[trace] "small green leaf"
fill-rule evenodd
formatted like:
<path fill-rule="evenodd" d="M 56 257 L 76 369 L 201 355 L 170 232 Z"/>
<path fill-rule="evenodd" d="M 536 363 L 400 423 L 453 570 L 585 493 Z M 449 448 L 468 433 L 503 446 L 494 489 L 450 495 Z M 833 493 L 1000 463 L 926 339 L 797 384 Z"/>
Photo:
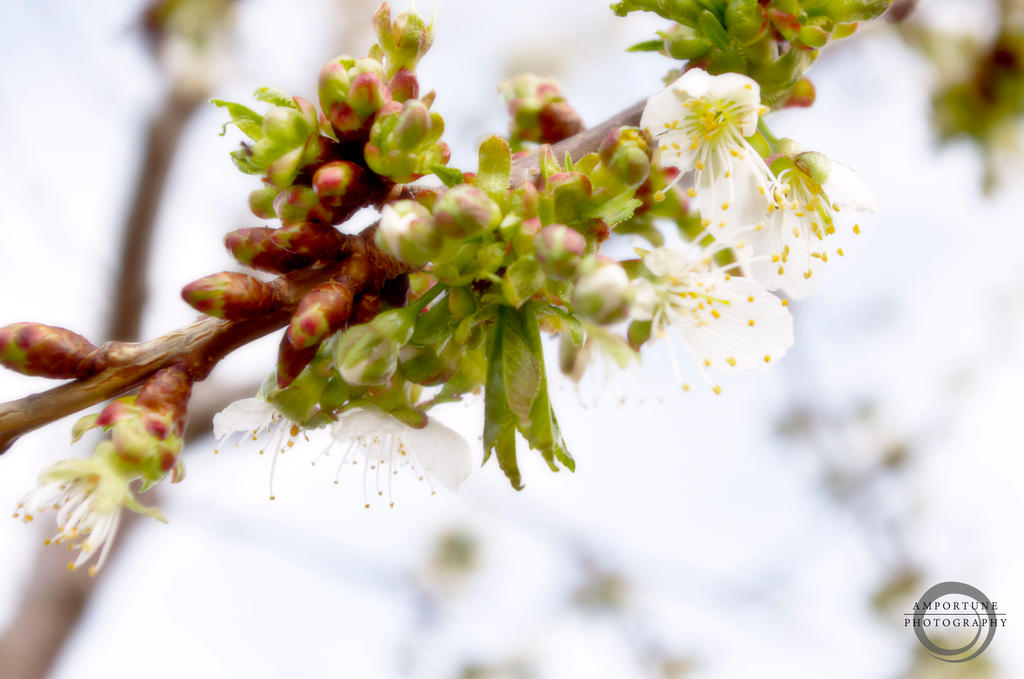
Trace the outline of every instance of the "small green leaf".
<path fill-rule="evenodd" d="M 641 52 L 660 51 L 664 45 L 664 40 L 653 39 L 634 44 L 626 49 L 627 52 Z"/>
<path fill-rule="evenodd" d="M 231 120 L 223 125 L 220 135 L 225 136 L 228 125 L 234 124 L 252 140 L 257 141 L 263 138 L 262 127 L 262 116 L 242 105 L 219 99 L 211 99 L 211 103 L 218 107 L 225 108 L 231 117 Z"/>
<path fill-rule="evenodd" d="M 477 187 L 484 191 L 491 199 L 503 205 L 507 196 L 511 166 L 511 152 L 508 143 L 500 137 L 492 136 L 481 144 L 479 150 L 479 168 L 477 174 Z"/>
<path fill-rule="evenodd" d="M 458 169 L 435 163 L 429 166 L 429 170 L 439 178 L 446 187 L 450 188 L 459 184 L 465 183 L 463 173 Z"/>
<path fill-rule="evenodd" d="M 630 218 L 643 202 L 635 198 L 633 189 L 619 194 L 599 205 L 588 210 L 586 217 L 602 220 L 611 226 Z"/>
<path fill-rule="evenodd" d="M 244 151 L 235 151 L 230 153 L 232 160 L 238 169 L 245 174 L 258 175 L 262 175 L 264 171 L 263 169 L 251 163 L 248 159 L 248 153 Z"/>
<path fill-rule="evenodd" d="M 299 110 L 299 108 L 292 97 L 286 93 L 275 88 L 265 87 L 261 87 L 256 90 L 253 95 L 256 100 L 274 105 L 287 107 Z"/>
<path fill-rule="evenodd" d="M 707 39 L 718 48 L 723 51 L 730 51 L 731 47 L 728 35 L 716 16 L 710 10 L 705 10 L 699 15 L 698 22 L 698 27 Z"/>

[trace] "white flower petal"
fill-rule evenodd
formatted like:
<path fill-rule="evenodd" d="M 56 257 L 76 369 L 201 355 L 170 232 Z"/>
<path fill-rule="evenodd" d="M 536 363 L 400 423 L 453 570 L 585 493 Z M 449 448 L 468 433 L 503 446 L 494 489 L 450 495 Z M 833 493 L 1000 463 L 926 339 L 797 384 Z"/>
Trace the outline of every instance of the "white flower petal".
<path fill-rule="evenodd" d="M 833 160 L 831 164 L 828 177 L 821 187 L 830 201 L 848 209 L 871 212 L 875 212 L 877 208 L 876 200 L 872 192 L 859 174 L 849 167 Z"/>
<path fill-rule="evenodd" d="M 407 454 L 424 473 L 446 487 L 455 490 L 470 473 L 472 466 L 469 446 L 459 434 L 432 418 L 428 419 L 427 425 L 419 429 L 409 426 L 383 411 L 371 408 L 357 408 L 343 413 L 331 428 L 332 437 L 339 443 L 345 445 L 356 444 L 355 452 L 365 457 L 373 463 L 381 463 L 386 469 L 396 468 Z"/>
<path fill-rule="evenodd" d="M 724 101 L 742 108 L 742 116 L 739 122 L 739 127 L 743 137 L 750 137 L 756 130 L 759 115 L 760 97 L 760 90 L 758 82 L 745 75 L 730 72 L 711 77 L 707 93 L 712 99 Z"/>
<path fill-rule="evenodd" d="M 766 369 L 779 360 L 794 343 L 792 316 L 781 301 L 750 279 L 717 273 L 710 273 L 703 281 L 708 297 L 715 301 L 707 303 L 707 313 L 701 315 L 702 323 L 679 323 L 675 325 L 694 357 L 706 368 L 721 372 L 731 372 Z"/>
<path fill-rule="evenodd" d="M 241 399 L 230 404 L 223 410 L 214 415 L 212 423 L 214 437 L 219 440 L 231 434 L 241 432 L 251 432 L 264 426 L 273 420 L 276 410 L 273 406 L 263 399 L 254 397 Z"/>

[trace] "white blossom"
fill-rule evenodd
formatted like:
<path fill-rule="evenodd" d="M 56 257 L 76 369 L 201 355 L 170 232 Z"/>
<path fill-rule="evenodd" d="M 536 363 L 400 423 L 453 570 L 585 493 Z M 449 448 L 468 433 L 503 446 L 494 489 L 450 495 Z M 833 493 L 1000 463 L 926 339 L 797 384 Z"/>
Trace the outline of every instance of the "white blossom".
<path fill-rule="evenodd" d="M 772 295 L 752 279 L 728 273 L 728 269 L 716 266 L 713 257 L 719 245 L 704 249 L 694 246 L 686 250 L 659 248 L 644 255 L 643 263 L 654 279 L 638 278 L 634 281 L 635 297 L 631 312 L 633 319 L 652 322 L 652 332 L 659 337 L 672 333 L 677 337 L 696 363 L 701 376 L 707 381 L 705 371 L 731 372 L 765 369 L 779 360 L 793 344 L 793 322 L 785 302 Z M 677 378 L 683 379 L 670 341 L 670 355 Z M 683 382 L 684 388 L 689 389 L 689 383 Z M 716 394 L 721 389 L 715 384 Z"/>
<path fill-rule="evenodd" d="M 740 254 L 750 258 L 749 272 L 769 290 L 782 289 L 793 298 L 802 298 L 814 291 L 821 278 L 819 271 L 834 257 L 843 256 L 845 240 L 849 234 L 861 232 L 859 224 L 838 223 L 838 213 L 845 211 L 875 211 L 875 201 L 873 195 L 861 178 L 848 167 L 818 154 L 802 154 L 813 157 L 814 170 L 809 173 L 800 168 L 799 160 L 781 169 L 770 190 L 772 201 L 767 219 L 747 236 L 751 246 Z M 813 175 L 819 175 L 819 181 L 814 180 Z"/>
<path fill-rule="evenodd" d="M 762 222 L 768 207 L 767 189 L 772 179 L 771 172 L 760 155 L 746 139 L 755 133 L 761 109 L 759 84 L 745 75 L 730 73 L 713 76 L 700 69 L 690 69 L 664 90 L 648 99 L 639 124 L 655 139 L 657 159 L 661 166 L 677 168 L 681 175 L 693 170 L 693 187 L 687 191 L 700 211 L 705 226 L 726 232 Z"/>
<path fill-rule="evenodd" d="M 364 503 L 368 507 L 367 491 L 368 477 L 373 472 L 376 494 L 382 496 L 387 493 L 389 505 L 394 506 L 391 479 L 404 467 L 408 467 L 418 480 L 426 482 L 433 493 L 435 482 L 454 491 L 470 474 L 472 465 L 469 445 L 459 434 L 433 418 L 429 418 L 425 426 L 421 428 L 411 427 L 385 412 L 374 408 L 356 408 L 342 413 L 330 429 L 334 444 L 344 450 L 335 481 L 337 483 L 345 463 L 364 463 L 363 479 Z"/>

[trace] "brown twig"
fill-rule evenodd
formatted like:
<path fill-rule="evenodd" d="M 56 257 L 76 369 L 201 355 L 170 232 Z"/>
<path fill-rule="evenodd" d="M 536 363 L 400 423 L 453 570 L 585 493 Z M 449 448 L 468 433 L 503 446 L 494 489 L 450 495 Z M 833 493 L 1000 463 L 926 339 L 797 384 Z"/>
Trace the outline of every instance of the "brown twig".
<path fill-rule="evenodd" d="M 228 321 L 206 318 L 156 339 L 139 343 L 110 342 L 102 347 L 108 365 L 106 369 L 94 376 L 69 383 L 50 390 L 0 405 L 0 453 L 6 451 L 21 435 L 54 420 L 130 391 L 159 369 L 178 361 L 185 361 L 195 381 L 204 379 L 215 364 L 233 350 L 284 326 L 292 310 L 306 292 L 316 285 L 337 275 L 345 262 L 338 262 L 326 266 L 304 269 L 277 279 L 272 284 L 283 305 L 279 310 L 265 316 L 245 321 Z M 597 149 L 604 136 L 612 129 L 637 124 L 643 106 L 641 102 L 606 121 L 554 145 L 552 149 L 558 159 L 567 154 L 576 159 Z M 376 249 L 372 238 L 349 236 L 357 248 L 365 252 L 370 264 L 366 277 L 392 278 L 408 271 L 403 265 Z M 513 160 L 510 182 L 514 188 L 539 179 L 535 154 L 529 154 Z M 364 286 L 368 281 L 364 278 L 357 283 Z"/>

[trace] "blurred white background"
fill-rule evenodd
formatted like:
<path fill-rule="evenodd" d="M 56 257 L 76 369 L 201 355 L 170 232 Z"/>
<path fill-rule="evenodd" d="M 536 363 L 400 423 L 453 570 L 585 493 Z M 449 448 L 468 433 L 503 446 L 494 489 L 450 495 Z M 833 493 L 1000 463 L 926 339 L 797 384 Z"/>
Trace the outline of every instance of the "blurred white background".
<path fill-rule="evenodd" d="M 969 146 L 935 147 L 928 119 L 930 69 L 881 24 L 833 48 L 812 71 L 818 104 L 771 116 L 771 129 L 855 167 L 876 191 L 880 209 L 815 298 L 793 305 L 798 343 L 773 372 L 731 379 L 720 396 L 699 390 L 685 394 L 667 380 L 665 351 L 655 346 L 630 376 L 625 405 L 614 392 L 585 409 L 572 386 L 555 375 L 557 412 L 579 470 L 552 474 L 535 454 L 521 454 L 526 490 L 513 492 L 493 462 L 475 472 L 458 493 L 429 496 L 419 484 L 397 482 L 397 508 L 362 508 L 359 478 L 332 485 L 333 465 L 309 466 L 321 446 L 297 447 L 278 462 L 274 503 L 266 499 L 270 460 L 252 448 L 229 449 L 214 458 L 209 437 L 186 452 L 187 479 L 159 496 L 170 523 L 142 522 L 126 536 L 55 667 L 53 677 L 419 677 L 932 677 L 958 668 L 916 658 L 918 644 L 900 615 L 933 583 L 955 579 L 978 586 L 1009 615 L 983 660 L 953 676 L 1020 677 L 1024 671 L 1024 543 L 1019 526 L 1024 366 L 1024 197 L 1014 176 L 992 197 L 980 193 L 980 161 Z M 0 34 L 0 223 L 3 232 L 0 324 L 29 320 L 67 326 L 101 342 L 122 221 L 138 165 L 143 128 L 165 87 L 136 30 L 140 2 L 66 2 L 4 3 Z M 662 25 L 653 16 L 614 17 L 601 0 L 498 3 L 436 0 L 436 44 L 419 68 L 422 87 L 436 89 L 455 165 L 472 169 L 478 140 L 508 124 L 495 85 L 522 69 L 556 77 L 589 125 L 658 90 L 669 60 L 622 51 Z M 155 336 L 195 318 L 177 292 L 188 280 L 233 266 L 220 241 L 227 229 L 261 225 L 245 208 L 254 179 L 236 172 L 227 158 L 239 135 L 218 136 L 224 113 L 204 105 L 188 124 L 159 214 L 143 336 Z M 245 102 L 257 86 L 271 85 L 314 99 L 318 67 L 335 54 L 366 52 L 373 2 L 244 0 L 237 6 L 237 30 L 215 96 Z M 13 507 L 44 465 L 67 454 L 71 418 L 26 437 L 0 459 L 0 507 Z M 0 521 L 0 627 L 19 624 L 14 615 L 44 528 Z M 257 383 L 274 363 L 276 336 L 236 353 L 210 377 L 216 388 Z M 441 417 L 479 447 L 481 408 L 452 406 Z M 4 372 L 0 384 L 3 401 L 45 388 L 44 381 Z M 917 579 L 888 606 L 871 607 L 875 592 L 911 572 Z M 924 2 L 918 13 L 936 12 L 975 3 Z"/>

